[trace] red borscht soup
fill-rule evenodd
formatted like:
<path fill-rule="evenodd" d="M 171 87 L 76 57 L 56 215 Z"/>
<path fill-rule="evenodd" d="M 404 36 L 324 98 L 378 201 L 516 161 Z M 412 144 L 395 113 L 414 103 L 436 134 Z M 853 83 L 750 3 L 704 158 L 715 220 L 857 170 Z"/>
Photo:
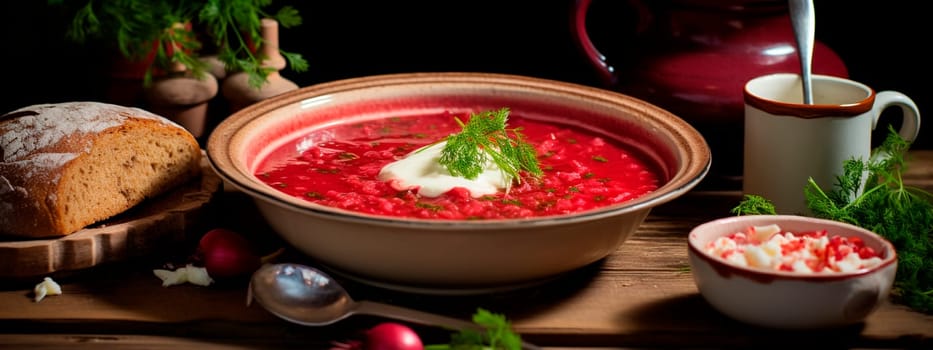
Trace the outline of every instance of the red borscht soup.
<path fill-rule="evenodd" d="M 520 128 L 527 141 L 534 146 L 543 175 L 536 179 L 525 175 L 508 190 L 475 198 L 464 188 L 456 187 L 438 197 L 419 196 L 417 189 L 397 190 L 377 177 L 383 167 L 422 147 L 434 143 L 462 130 L 454 118 L 464 120 L 470 116 L 441 113 L 427 116 L 387 118 L 360 123 L 335 125 L 316 130 L 301 140 L 287 144 L 275 150 L 260 163 L 256 176 L 265 183 L 287 194 L 323 205 L 368 214 L 395 217 L 456 220 L 529 218 L 569 214 L 629 201 L 656 190 L 661 183 L 659 172 L 636 152 L 617 141 L 591 131 L 564 125 L 526 118 L 514 112 L 508 118 L 508 128 Z"/>

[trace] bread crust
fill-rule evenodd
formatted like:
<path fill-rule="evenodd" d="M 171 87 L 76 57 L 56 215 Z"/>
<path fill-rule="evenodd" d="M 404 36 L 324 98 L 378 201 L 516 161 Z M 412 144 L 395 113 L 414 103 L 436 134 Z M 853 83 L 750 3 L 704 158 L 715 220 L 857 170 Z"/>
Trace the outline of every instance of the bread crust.
<path fill-rule="evenodd" d="M 159 195 L 200 175 L 200 145 L 190 132 L 167 119 L 142 109 L 97 102 L 66 102 L 28 106 L 0 116 L 0 234 L 31 238 L 64 236 L 121 213 L 148 199 Z"/>

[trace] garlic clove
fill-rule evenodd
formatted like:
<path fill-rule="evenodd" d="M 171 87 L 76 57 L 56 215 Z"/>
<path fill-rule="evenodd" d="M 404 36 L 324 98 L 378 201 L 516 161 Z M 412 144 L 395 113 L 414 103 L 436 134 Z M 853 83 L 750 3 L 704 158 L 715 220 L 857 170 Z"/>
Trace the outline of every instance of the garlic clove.
<path fill-rule="evenodd" d="M 208 275 L 207 270 L 203 267 L 196 267 L 190 264 L 175 270 L 157 269 L 153 270 L 153 273 L 163 281 L 162 286 L 165 287 L 187 283 L 203 286 L 209 286 L 214 280 Z"/>
<path fill-rule="evenodd" d="M 213 279 L 209 275 L 206 268 L 202 267 L 195 267 L 189 264 L 186 268 L 188 282 L 194 284 L 202 286 L 208 286 L 213 283 Z"/>
<path fill-rule="evenodd" d="M 42 282 L 41 282 L 34 287 L 34 301 L 39 302 L 49 295 L 62 295 L 62 290 L 60 285 L 49 277 L 45 277 Z"/>

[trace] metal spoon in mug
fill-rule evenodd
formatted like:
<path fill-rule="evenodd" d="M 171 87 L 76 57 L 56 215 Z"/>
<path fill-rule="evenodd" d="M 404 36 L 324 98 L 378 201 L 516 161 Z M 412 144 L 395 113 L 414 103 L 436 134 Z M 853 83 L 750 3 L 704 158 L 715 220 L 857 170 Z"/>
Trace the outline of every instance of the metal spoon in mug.
<path fill-rule="evenodd" d="M 815 23 L 814 6 L 812 0 L 789 0 L 789 6 L 792 24 L 797 46 L 801 68 L 801 74 L 803 82 L 803 98 L 805 104 L 813 104 L 812 79 L 812 73 L 811 66 L 815 36 Z"/>
<path fill-rule="evenodd" d="M 254 299 L 270 312 L 283 319 L 297 324 L 309 326 L 322 326 L 331 324 L 355 314 L 362 314 L 386 317 L 431 326 L 438 326 L 453 330 L 468 329 L 483 330 L 482 326 L 472 322 L 440 315 L 373 301 L 354 301 L 344 288 L 324 272 L 305 265 L 288 263 L 262 265 L 251 277 L 248 293 L 247 306 Z M 537 346 L 523 342 L 523 349 L 538 349 Z"/>

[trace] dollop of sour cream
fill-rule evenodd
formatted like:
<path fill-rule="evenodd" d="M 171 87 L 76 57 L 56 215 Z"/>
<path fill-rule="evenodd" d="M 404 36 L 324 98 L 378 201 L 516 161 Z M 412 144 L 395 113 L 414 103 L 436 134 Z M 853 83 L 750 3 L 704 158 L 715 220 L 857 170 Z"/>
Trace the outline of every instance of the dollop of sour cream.
<path fill-rule="evenodd" d="M 501 170 L 492 161 L 487 161 L 481 174 L 474 179 L 469 179 L 453 175 L 439 162 L 442 150 L 447 142 L 438 142 L 438 143 L 415 150 L 399 160 L 389 163 L 380 170 L 378 177 L 381 181 L 386 181 L 396 190 L 405 190 L 416 189 L 419 195 L 427 197 L 437 197 L 456 187 L 461 187 L 467 189 L 472 197 L 476 198 L 496 193 L 501 190 L 507 189 L 510 183 Z"/>

